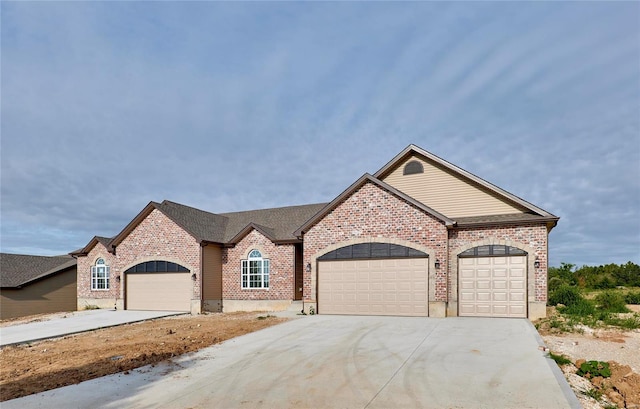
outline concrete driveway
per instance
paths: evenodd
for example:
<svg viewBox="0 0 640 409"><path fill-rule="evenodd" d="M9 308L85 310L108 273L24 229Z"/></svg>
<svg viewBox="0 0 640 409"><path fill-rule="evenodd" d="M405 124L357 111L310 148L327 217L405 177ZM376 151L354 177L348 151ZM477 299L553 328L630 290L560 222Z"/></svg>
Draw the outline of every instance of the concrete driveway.
<svg viewBox="0 0 640 409"><path fill-rule="evenodd" d="M144 367L126 374L118 374L3 403L2 408L193 408L535 408L580 408L579 404L554 363L538 348L542 343L531 323L525 320L511 319L454 318L436 319L398 317L309 316L246 335L154 367Z"/></svg>
<svg viewBox="0 0 640 409"><path fill-rule="evenodd" d="M97 310L77 311L64 314L59 314L54 318L46 320L8 326L0 328L0 346L30 342L98 329L169 316L185 314L184 312L158 311L104 310Z"/></svg>

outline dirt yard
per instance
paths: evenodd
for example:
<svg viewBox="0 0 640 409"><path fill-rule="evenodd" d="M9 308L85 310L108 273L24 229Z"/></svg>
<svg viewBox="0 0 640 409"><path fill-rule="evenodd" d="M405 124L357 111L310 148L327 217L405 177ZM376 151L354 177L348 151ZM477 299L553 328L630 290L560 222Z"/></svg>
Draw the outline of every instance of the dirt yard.
<svg viewBox="0 0 640 409"><path fill-rule="evenodd" d="M21 397L107 375L131 370L145 365L154 364L178 355L198 350L244 334L256 331L287 320L261 313L233 313L170 317L98 330L57 339L15 346L8 346L0 349L0 401ZM15 321L3 322L3 326L19 323ZM42 320L48 317L38 317L31 320Z"/></svg>
<svg viewBox="0 0 640 409"><path fill-rule="evenodd" d="M587 327L581 327L582 333L554 333L543 326L539 331L546 345L554 354L567 356L574 364L561 366L562 370L579 400L585 409L599 409L611 407L640 409L640 330L594 329ZM578 368L585 360L589 361L594 360L608 362L612 373L610 378L601 378L587 379L576 374Z"/></svg>

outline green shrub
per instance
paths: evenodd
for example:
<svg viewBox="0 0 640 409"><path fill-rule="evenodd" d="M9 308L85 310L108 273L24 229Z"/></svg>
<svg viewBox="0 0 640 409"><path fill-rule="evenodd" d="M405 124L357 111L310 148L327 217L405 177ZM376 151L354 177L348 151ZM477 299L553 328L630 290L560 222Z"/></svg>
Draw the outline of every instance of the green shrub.
<svg viewBox="0 0 640 409"><path fill-rule="evenodd" d="M549 293L553 293L562 285L567 283L560 278L558 277L550 277L548 281L548 289Z"/></svg>
<svg viewBox="0 0 640 409"><path fill-rule="evenodd" d="M611 371L607 362L593 360L582 363L576 374L580 376L591 378L599 376L605 378L611 377Z"/></svg>
<svg viewBox="0 0 640 409"><path fill-rule="evenodd" d="M549 304L553 306L558 304L562 304L566 306L570 306L584 300L578 288L572 285L562 284L553 291L549 292Z"/></svg>
<svg viewBox="0 0 640 409"><path fill-rule="evenodd" d="M549 352L549 357L555 361L558 365L564 365L571 364L572 362L569 358L562 354L554 354L553 352Z"/></svg>
<svg viewBox="0 0 640 409"><path fill-rule="evenodd" d="M609 291L604 291L596 295L595 301L599 309L610 312L615 313L620 313L629 312L629 310L626 306L625 298L620 292L607 290Z"/></svg>
<svg viewBox="0 0 640 409"><path fill-rule="evenodd" d="M629 291L625 296L625 302L628 304L640 304L640 291Z"/></svg>
<svg viewBox="0 0 640 409"><path fill-rule="evenodd" d="M603 394L603 392L593 388L590 389L583 392L584 394L585 395L594 399L597 401L598 401L602 398Z"/></svg>
<svg viewBox="0 0 640 409"><path fill-rule="evenodd" d="M637 329L640 328L640 318L637 314L631 317L623 318L613 316L610 316L602 321L607 325L613 326L629 330Z"/></svg>
<svg viewBox="0 0 640 409"><path fill-rule="evenodd" d="M585 317L594 315L596 311L594 304L588 300L581 298L580 299L570 304L565 306L558 309L561 313L569 315Z"/></svg>

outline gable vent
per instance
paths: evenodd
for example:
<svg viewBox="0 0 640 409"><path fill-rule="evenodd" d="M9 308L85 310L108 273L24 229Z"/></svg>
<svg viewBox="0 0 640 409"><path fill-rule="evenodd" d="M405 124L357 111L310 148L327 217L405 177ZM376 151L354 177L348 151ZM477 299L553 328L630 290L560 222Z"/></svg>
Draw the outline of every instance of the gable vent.
<svg viewBox="0 0 640 409"><path fill-rule="evenodd" d="M423 164L416 160L412 160L406 164L403 171L403 175L407 175L414 174L424 173Z"/></svg>

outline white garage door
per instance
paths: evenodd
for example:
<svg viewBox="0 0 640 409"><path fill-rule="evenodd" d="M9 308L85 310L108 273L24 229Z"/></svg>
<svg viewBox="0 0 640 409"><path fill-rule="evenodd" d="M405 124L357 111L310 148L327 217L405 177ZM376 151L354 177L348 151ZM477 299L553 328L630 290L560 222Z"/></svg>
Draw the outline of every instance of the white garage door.
<svg viewBox="0 0 640 409"><path fill-rule="evenodd" d="M512 256L510 257L493 257L459 258L459 316L504 317L526 317L526 288L527 256Z"/></svg>
<svg viewBox="0 0 640 409"><path fill-rule="evenodd" d="M126 275L126 308L130 310L148 310L171 311L190 311L191 307L192 285L192 281L188 272L172 273L161 272L159 273L135 273Z"/></svg>
<svg viewBox="0 0 640 409"><path fill-rule="evenodd" d="M338 261L321 261L318 265L318 312L322 314L385 315L408 316L428 316L428 258L404 258L402 259L342 260Z"/></svg>

